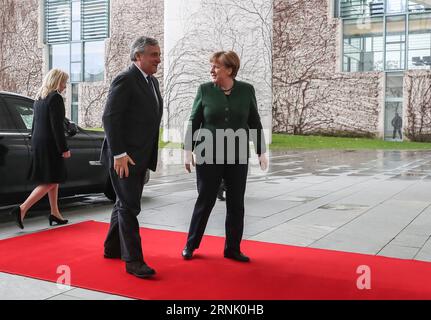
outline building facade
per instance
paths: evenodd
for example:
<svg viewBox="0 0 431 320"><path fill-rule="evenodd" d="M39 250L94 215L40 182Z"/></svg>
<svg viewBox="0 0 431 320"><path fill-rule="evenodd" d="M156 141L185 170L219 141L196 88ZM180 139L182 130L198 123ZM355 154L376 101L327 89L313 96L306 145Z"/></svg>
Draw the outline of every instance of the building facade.
<svg viewBox="0 0 431 320"><path fill-rule="evenodd" d="M85 127L100 127L103 109L110 83L115 75L130 64L129 45L137 37L144 34L158 39L163 51L163 34L163 18L164 2L159 0L7 0L0 0L0 11L1 19L6 31L0 39L0 90L12 91L33 97L41 83L44 74L51 68L59 68L69 73L70 77L66 93L66 113L74 121ZM156 77L163 82L163 64Z"/></svg>
<svg viewBox="0 0 431 320"><path fill-rule="evenodd" d="M261 0L165 0L165 57L164 61L165 69L165 87L164 140L181 142L184 132L184 125L188 119L198 86L205 82L211 81L210 72L210 57L214 52L222 50L233 50L240 56L241 66L236 79L251 83L255 89L259 111L267 140L271 140L272 115L271 111L272 105L272 1Z"/></svg>
<svg viewBox="0 0 431 320"><path fill-rule="evenodd" d="M160 42L164 59L157 76L164 88L165 110L163 122L165 140L180 141L184 121L189 113L198 84L208 80L208 57L214 51L221 49L238 51L242 61L239 78L252 83L256 89L260 112L267 131L301 134L319 134L378 137L390 140L410 139L420 141L431 140L431 0L210 0L0 0L0 21L3 32L0 38L0 89L34 96L45 72L54 67L62 68L71 75L66 97L68 117L85 127L101 127L101 116L111 79L130 64L128 53L130 43L135 37L144 34L157 38Z"/></svg>
<svg viewBox="0 0 431 320"><path fill-rule="evenodd" d="M319 0L297 1L275 0L274 4L273 89L273 131L307 134L318 133L341 135L376 136L391 140L403 140L405 134L407 138L420 141L429 139L431 131L431 71L431 1L381 0Z"/></svg>

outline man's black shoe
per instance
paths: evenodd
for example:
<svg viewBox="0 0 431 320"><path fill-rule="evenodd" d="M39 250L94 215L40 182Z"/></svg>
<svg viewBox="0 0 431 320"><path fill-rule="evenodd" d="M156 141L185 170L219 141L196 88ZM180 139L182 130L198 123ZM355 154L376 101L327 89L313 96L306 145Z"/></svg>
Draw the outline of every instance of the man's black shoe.
<svg viewBox="0 0 431 320"><path fill-rule="evenodd" d="M133 262L126 262L126 272L135 276L139 278L147 278L151 277L156 273L155 270L151 268L143 262L141 261L137 261Z"/></svg>
<svg viewBox="0 0 431 320"><path fill-rule="evenodd" d="M244 253L238 252L233 252L225 251L224 253L224 257L226 258L235 260L241 262L249 262L250 260L251 259L243 254Z"/></svg>
<svg viewBox="0 0 431 320"><path fill-rule="evenodd" d="M185 247L182 252L182 255L185 260L189 260L192 259L193 253L194 250L190 249L187 247Z"/></svg>

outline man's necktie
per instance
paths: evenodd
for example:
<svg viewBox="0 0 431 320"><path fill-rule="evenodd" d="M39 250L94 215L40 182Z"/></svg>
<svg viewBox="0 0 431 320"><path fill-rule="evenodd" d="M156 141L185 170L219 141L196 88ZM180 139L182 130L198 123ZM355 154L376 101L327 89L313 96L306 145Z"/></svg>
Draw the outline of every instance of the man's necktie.
<svg viewBox="0 0 431 320"><path fill-rule="evenodd" d="M153 76L149 75L147 77L148 86L149 85L152 92L156 100L157 104L158 105L159 105L159 101L157 96L153 82L152 77Z"/></svg>

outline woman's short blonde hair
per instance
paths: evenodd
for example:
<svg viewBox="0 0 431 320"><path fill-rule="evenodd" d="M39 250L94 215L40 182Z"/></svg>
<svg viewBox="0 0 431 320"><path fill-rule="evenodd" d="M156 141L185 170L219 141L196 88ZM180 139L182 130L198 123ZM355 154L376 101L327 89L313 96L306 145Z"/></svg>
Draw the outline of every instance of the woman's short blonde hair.
<svg viewBox="0 0 431 320"><path fill-rule="evenodd" d="M46 75L43 80L42 85L38 91L36 95L36 100L46 98L48 94L54 91L58 90L61 84L66 82L69 78L68 74L65 72L59 69L51 69Z"/></svg>
<svg viewBox="0 0 431 320"><path fill-rule="evenodd" d="M234 80L236 76L240 67L240 59L237 54L233 51L218 51L211 56L210 61L211 63L218 62L222 64L226 68L231 68L232 72L230 76L231 76Z"/></svg>

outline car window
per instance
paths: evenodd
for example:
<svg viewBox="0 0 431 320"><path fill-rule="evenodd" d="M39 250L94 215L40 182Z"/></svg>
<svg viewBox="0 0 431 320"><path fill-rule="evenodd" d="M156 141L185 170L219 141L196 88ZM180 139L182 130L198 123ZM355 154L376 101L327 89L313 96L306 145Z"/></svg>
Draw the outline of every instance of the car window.
<svg viewBox="0 0 431 320"><path fill-rule="evenodd" d="M5 99L11 109L11 112L15 114L15 118L16 124L19 129L24 129L31 130L32 126L33 118L33 105L32 101L24 99L12 97L6 97Z"/></svg>
<svg viewBox="0 0 431 320"><path fill-rule="evenodd" d="M0 97L0 131L11 130L16 130L16 127L12 119L12 117L8 110L7 109L5 104Z"/></svg>

